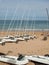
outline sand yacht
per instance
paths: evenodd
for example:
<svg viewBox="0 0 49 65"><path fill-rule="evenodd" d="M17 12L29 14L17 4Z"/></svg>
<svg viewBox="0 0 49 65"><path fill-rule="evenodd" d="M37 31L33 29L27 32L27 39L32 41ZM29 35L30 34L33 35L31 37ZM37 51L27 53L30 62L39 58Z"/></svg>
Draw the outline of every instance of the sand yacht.
<svg viewBox="0 0 49 65"><path fill-rule="evenodd" d="M18 41L24 41L23 36L19 35L16 35L14 38Z"/></svg>
<svg viewBox="0 0 49 65"><path fill-rule="evenodd" d="M7 37L2 37L0 40L0 44L3 45L5 45L6 42L13 42L13 43L17 41L13 36L5 36Z"/></svg>
<svg viewBox="0 0 49 65"><path fill-rule="evenodd" d="M26 40L37 38L36 35L33 35L33 36L25 34L26 35L23 35L24 40L25 40L28 41Z"/></svg>
<svg viewBox="0 0 49 65"><path fill-rule="evenodd" d="M3 62L11 64L20 65L24 65L28 63L29 62L27 58L25 57L27 56L24 56L20 55L16 57L17 56L10 56L4 55L0 55L0 62Z"/></svg>
<svg viewBox="0 0 49 65"><path fill-rule="evenodd" d="M31 56L28 56L27 59L31 61L38 62L38 63L47 64L48 65L49 63L49 57L48 56L44 56L35 55Z"/></svg>
<svg viewBox="0 0 49 65"><path fill-rule="evenodd" d="M6 45L4 44L8 42L9 44L9 42L16 43L19 41L24 41L24 39L22 37L18 36L12 37L14 36L8 36L4 37L1 37L0 42L1 45Z"/></svg>
<svg viewBox="0 0 49 65"><path fill-rule="evenodd" d="M20 65L24 65L28 63L29 63L29 61L40 63L49 65L47 64L49 64L49 57L47 56L41 56L37 55L27 56L28 55L25 56L21 54L20 55L16 57L17 56L9 56L2 53L0 55L0 62L3 62L11 64Z"/></svg>

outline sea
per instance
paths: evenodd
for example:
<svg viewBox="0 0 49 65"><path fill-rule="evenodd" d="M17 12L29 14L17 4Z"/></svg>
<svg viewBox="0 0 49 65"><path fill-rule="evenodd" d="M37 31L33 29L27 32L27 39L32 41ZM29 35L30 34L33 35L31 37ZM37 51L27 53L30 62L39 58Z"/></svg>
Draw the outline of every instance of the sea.
<svg viewBox="0 0 49 65"><path fill-rule="evenodd" d="M0 31L4 31L7 30L5 31L10 30L49 30L49 21L47 20L0 20Z"/></svg>

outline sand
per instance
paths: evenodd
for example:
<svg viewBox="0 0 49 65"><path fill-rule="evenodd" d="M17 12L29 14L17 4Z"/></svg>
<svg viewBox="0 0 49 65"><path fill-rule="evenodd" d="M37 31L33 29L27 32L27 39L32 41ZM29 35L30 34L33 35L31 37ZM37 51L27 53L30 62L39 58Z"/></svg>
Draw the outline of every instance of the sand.
<svg viewBox="0 0 49 65"><path fill-rule="evenodd" d="M0 52L7 54L7 52L8 54L9 55L16 56L20 53L26 55L42 55L49 54L49 36L48 39L45 41L42 40L44 36L45 34L49 33L49 32L42 32L38 31L37 33L37 31L34 33L37 37L37 39L29 40L27 42L25 41L20 41L16 44L17 43L6 43L4 46L0 45ZM14 32L10 32L9 35L13 35L14 36L16 34L21 34L22 35L26 33L26 34L33 35L33 32L32 31L28 32L19 31L15 33ZM0 32L0 36L6 36L8 34L5 32ZM30 62L26 65L36 65L32 62ZM0 65L10 65L2 62L1 63L0 61ZM43 34L44 34L44 35L40 35ZM8 52L9 52L10 52L9 54Z"/></svg>

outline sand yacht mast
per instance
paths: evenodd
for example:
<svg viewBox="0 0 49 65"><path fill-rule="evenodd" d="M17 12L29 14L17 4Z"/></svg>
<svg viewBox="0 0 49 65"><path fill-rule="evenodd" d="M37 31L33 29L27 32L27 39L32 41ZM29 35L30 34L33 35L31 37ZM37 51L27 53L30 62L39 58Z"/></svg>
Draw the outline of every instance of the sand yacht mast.
<svg viewBox="0 0 49 65"><path fill-rule="evenodd" d="M49 16L48 9L46 7L47 18L48 16L48 20L49 22ZM47 29L48 27L48 22L47 23Z"/></svg>
<svg viewBox="0 0 49 65"><path fill-rule="evenodd" d="M49 15L47 7L46 10L48 19L49 21Z"/></svg>

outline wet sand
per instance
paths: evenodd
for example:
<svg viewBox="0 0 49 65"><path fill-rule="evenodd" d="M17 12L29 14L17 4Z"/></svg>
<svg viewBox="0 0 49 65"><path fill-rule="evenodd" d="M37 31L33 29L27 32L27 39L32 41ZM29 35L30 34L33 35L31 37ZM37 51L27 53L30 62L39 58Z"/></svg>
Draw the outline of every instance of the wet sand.
<svg viewBox="0 0 49 65"><path fill-rule="evenodd" d="M4 46L0 45L0 52L7 54L9 52L11 52L7 55L17 56L19 52L20 53L26 55L42 55L49 54L49 36L48 39L45 41L41 40L43 39L43 35L40 34L44 34L44 35L48 33L49 33L49 32L38 32L40 31L34 33L37 37L37 39L29 40L27 42L25 41L20 41L16 44L17 43L6 43ZM15 36L13 35L18 34L22 35L26 33L26 34L33 35L33 34L32 30L31 32L24 32L20 31L16 33L12 32L10 32L9 35L12 35ZM0 32L1 35L0 36L7 36L7 33L5 32ZM26 65L36 65L32 62L30 62ZM10 65L5 63L4 63L0 62L0 65Z"/></svg>

